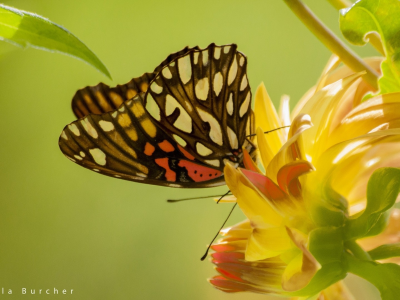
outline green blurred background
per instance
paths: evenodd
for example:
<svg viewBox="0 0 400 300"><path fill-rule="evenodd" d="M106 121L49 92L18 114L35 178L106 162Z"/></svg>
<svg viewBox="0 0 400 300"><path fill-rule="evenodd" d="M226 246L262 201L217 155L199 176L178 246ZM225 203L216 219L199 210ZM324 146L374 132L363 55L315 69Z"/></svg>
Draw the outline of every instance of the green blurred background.
<svg viewBox="0 0 400 300"><path fill-rule="evenodd" d="M315 83L330 54L305 28L292 14L282 1L206 0L202 1L122 0L107 1L83 0L11 0L5 4L36 13L64 26L88 45L100 58L112 74L114 81L109 81L94 69L82 62L66 56L31 49L23 50L2 42L0 46L0 269L0 288L13 289L13 295L0 295L7 299L60 297L76 299L271 299L263 295L241 294L225 294L211 287L205 279L216 274L211 263L199 260L211 238L216 232L230 210L230 205L217 205L211 200L200 200L177 204L167 204L165 199L225 193L226 187L196 190L167 188L128 182L96 174L74 164L64 157L58 147L58 137L63 127L75 119L69 106L76 89L103 81L108 84L126 83L132 78L154 69L169 53L177 51L187 45L204 47L213 42L218 44L237 43L240 50L248 56L248 74L253 91L262 80L276 104L282 94L291 95L292 107L303 93ZM324 0L305 1L338 35L338 12ZM369 285L357 278L351 276L347 281L358 299L379 299L377 292ZM21 289L54 289L74 289L73 296L21 295ZM242 213L238 209L228 223L233 224L243 219ZM362 55L376 55L369 47L356 50Z"/></svg>

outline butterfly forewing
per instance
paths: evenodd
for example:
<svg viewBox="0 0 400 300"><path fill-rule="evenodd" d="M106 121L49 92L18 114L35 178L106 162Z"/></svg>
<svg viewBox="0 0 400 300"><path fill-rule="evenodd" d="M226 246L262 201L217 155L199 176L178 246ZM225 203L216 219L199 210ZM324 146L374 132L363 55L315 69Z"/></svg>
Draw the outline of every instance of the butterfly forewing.
<svg viewBox="0 0 400 300"><path fill-rule="evenodd" d="M99 83L98 85L86 87L77 91L72 100L72 110L78 119L90 114L100 114L112 111L116 109L125 101L131 99L141 92L146 92L150 83L163 67L178 57L179 57L192 50L199 50L198 47L191 48L187 47L182 50L169 55L152 73L146 73L139 77L133 79L126 84L118 85L115 87L111 87L103 83Z"/></svg>
<svg viewBox="0 0 400 300"><path fill-rule="evenodd" d="M247 79L246 70L247 63L244 55L236 50L236 45L231 45L219 47L212 44L207 48L203 50L192 50L165 66L150 84L150 87L146 94L146 108L165 130L172 133L174 138L184 146L196 158L210 165L219 166L223 165L223 159L228 157L234 159L234 153L240 151L246 137L246 128L250 106L251 94Z"/></svg>

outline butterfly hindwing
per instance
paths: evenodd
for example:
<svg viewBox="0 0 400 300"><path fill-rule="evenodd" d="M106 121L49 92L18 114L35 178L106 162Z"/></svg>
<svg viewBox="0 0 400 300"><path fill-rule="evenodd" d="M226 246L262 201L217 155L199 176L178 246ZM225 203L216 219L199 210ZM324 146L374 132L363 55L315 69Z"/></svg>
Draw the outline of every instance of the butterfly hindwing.
<svg viewBox="0 0 400 300"><path fill-rule="evenodd" d="M198 161L188 153L167 134L157 124L144 109L142 93L124 103L117 110L99 115L91 114L66 126L61 135L59 142L62 152L71 160L84 167L106 175L133 181L169 186L197 187L219 185L223 182L222 170L207 166Z"/></svg>

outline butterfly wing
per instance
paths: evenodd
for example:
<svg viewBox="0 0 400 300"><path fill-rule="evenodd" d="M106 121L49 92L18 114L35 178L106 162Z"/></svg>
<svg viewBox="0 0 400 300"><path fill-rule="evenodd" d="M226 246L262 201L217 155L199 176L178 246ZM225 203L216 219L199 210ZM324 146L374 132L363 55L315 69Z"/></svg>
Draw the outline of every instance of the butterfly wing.
<svg viewBox="0 0 400 300"><path fill-rule="evenodd" d="M218 46L211 44L205 50L192 49L164 66L151 82L145 100L147 110L166 132L171 132L173 138L198 160L206 164L218 167L223 166L225 158L238 163L241 149L245 141L250 111L251 93L246 73L247 61L245 56L237 50L237 45Z"/></svg>
<svg viewBox="0 0 400 300"><path fill-rule="evenodd" d="M78 119L90 114L101 114L106 112L110 112L118 108L123 102L133 98L138 94L147 91L149 84L154 78L157 73L165 66L178 57L179 57L192 50L200 50L197 46L192 48L186 47L182 50L169 55L152 73L146 73L139 77L133 79L126 84L118 85L115 87L111 87L103 83L100 83L95 86L88 86L77 91L72 100L72 110Z"/></svg>
<svg viewBox="0 0 400 300"><path fill-rule="evenodd" d="M150 116L143 106L143 94L139 94L132 99L122 103L118 110L101 114L90 114L66 126L63 131L59 140L60 149L69 159L78 164L93 171L118 178L152 184L175 187L207 187L220 185L224 183L221 169L209 167L197 160L171 138Z"/></svg>
<svg viewBox="0 0 400 300"><path fill-rule="evenodd" d="M246 57L236 50L236 45L218 46L212 44L203 51L197 47L184 49L171 55L158 66L153 73L147 73L140 77L132 79L129 83L112 88L104 84L79 90L74 97L72 105L75 114L81 119L66 126L63 131L59 140L60 149L71 160L89 169L109 176L152 184L176 187L209 187L224 184L223 174L224 160L229 159L237 164L241 164L242 146L253 148L251 141L246 139L246 132L252 129L250 102L251 94L246 75Z"/></svg>

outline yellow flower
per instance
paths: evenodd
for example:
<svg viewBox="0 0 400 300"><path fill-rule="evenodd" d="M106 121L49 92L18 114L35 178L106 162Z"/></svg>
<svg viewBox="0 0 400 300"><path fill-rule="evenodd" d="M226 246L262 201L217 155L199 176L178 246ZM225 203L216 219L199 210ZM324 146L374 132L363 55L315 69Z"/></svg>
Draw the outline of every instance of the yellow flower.
<svg viewBox="0 0 400 300"><path fill-rule="evenodd" d="M366 207L366 187L371 174L379 167L400 167L400 93L381 95L362 102L364 94L369 91L360 74L356 74L344 66L339 68L337 58L333 57L329 62L316 86L309 90L290 114L288 97L282 97L278 114L263 84L258 87L255 97L255 109L258 147L260 156L260 164L255 164L245 152L244 163L247 169L236 169L228 164L225 168L225 180L248 220L222 231L223 239L213 246L212 260L220 274L209 281L216 287L227 292L247 291L292 296L312 296L324 290L325 299L353 299L340 281L347 273L338 267L337 276L325 280L321 279L321 265L329 263L334 257L325 258L318 253L329 253L329 240L317 246L312 244L320 227L339 226ZM379 71L380 57L365 60L372 67ZM263 133L289 124L290 128Z"/></svg>

